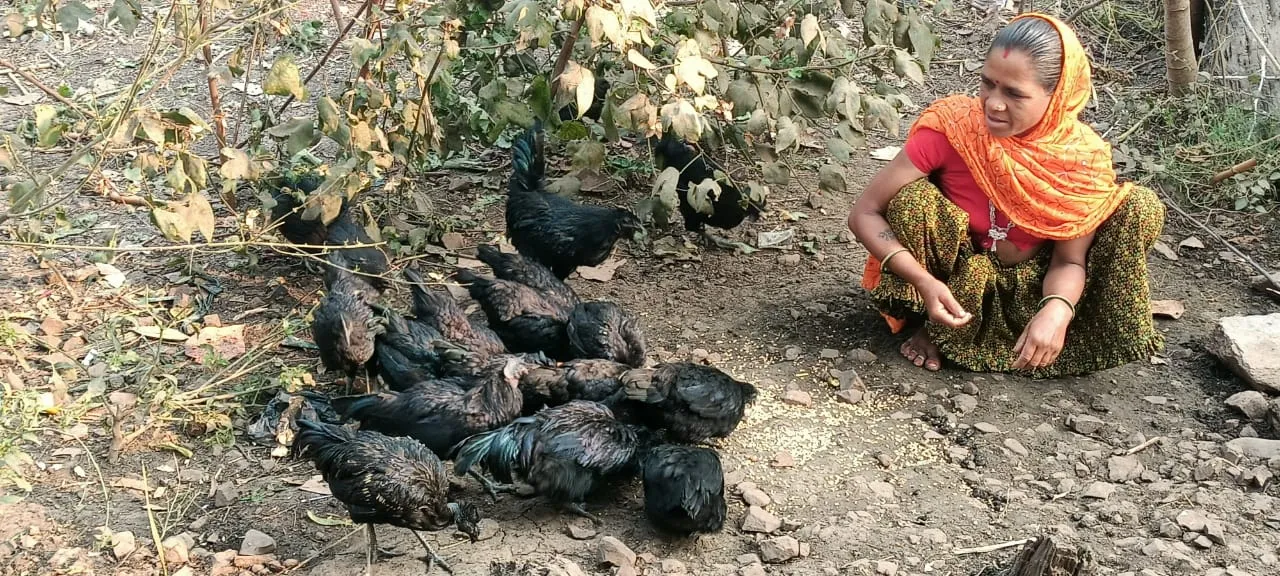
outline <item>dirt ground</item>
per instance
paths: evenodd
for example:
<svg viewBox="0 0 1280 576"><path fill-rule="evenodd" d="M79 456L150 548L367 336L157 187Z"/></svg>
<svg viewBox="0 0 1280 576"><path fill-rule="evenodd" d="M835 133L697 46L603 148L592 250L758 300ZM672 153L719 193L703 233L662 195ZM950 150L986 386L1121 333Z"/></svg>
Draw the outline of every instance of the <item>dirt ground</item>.
<svg viewBox="0 0 1280 576"><path fill-rule="evenodd" d="M791 228L815 249L764 250L751 255L695 250L697 261L655 256L641 247L624 247L617 256L626 260L609 282L569 281L584 297L611 299L640 315L656 360L704 359L759 387L761 398L721 452L731 493L748 481L771 497L767 508L807 554L784 564L754 565L764 536L739 530L747 507L734 494L725 531L687 541L659 536L641 519L638 483L620 486L588 504L605 521L594 536L567 528L576 522L538 501L509 496L494 505L470 483L463 486L492 523L473 545L446 531L428 536L447 552L458 576L488 575L491 561L572 561L590 573L615 573L598 565L599 536L614 536L641 556L641 573L742 574L973 574L1008 562L1018 548L963 554L956 551L1045 535L1091 551L1103 574L1268 574L1280 569L1280 512L1275 485L1248 485L1268 463L1236 459L1221 448L1247 425L1260 436L1277 437L1268 424L1243 421L1221 401L1244 386L1204 350L1219 317L1275 311L1275 304L1248 291L1249 268L1230 260L1196 226L1170 212L1164 239L1170 247L1195 234L1206 248L1175 248L1179 259L1150 255L1153 299L1182 301L1186 315L1158 321L1169 345L1157 358L1091 376L1048 381L947 370L934 374L909 366L858 284L865 254L844 229L847 208L880 163L867 159L850 168L848 193L811 199L804 181L774 193L767 216L737 232L746 241L758 232ZM364 535L327 519L345 519L345 509L330 497L310 492L311 464L276 457L242 433L278 387L293 381L329 390L315 354L291 346L257 347L286 330L315 303L320 280L292 258L266 254L252 271L240 255L195 260L221 288L210 309L228 326L243 325L251 362L199 365L177 345L140 338L131 328L169 322L147 298L198 295L183 256L161 252L120 252L111 262L127 279L121 287L86 272L92 253L5 249L0 287L8 294L4 319L21 334L0 352L7 407L50 399L57 406L22 424L29 462L5 462L34 486L24 499L0 503L0 573L13 574L205 574L253 528L275 538L275 563L257 569L332 576L362 572ZM38 61L47 50L78 65L40 73L76 85L92 82L91 67L126 83L131 72L111 64L138 49L102 32L64 55L59 45L24 39L5 48L18 63ZM97 216L91 227L60 240L80 244L163 245L145 212L89 195L72 198L66 212ZM911 94L918 103L973 85L965 66L990 34L963 30L964 12L952 16L928 89ZM1258 236L1248 250L1263 267L1280 268L1275 219L1197 214L1226 237ZM378 564L375 574L422 574L419 545L405 530L382 528L379 540L408 554ZM442 212L480 205L497 191L475 184L432 196ZM855 369L868 390L861 403L840 402L832 370ZM478 214L485 232L464 231L466 253L502 228L500 204ZM1134 480L1111 482L1111 456L1142 445ZM1207 539L1178 527L1177 517L1188 509L1206 514L1215 528ZM186 70L162 89L176 101L202 93ZM1081 435L1065 423L1082 414L1102 420L1098 431ZM26 109L0 103L0 128L10 130ZM155 543L186 534L189 559ZM307 3L298 16L325 19L327 3ZM117 558L123 531L137 539L134 551ZM592 200L627 204L644 190ZM183 402L204 396L191 390L221 390L211 402ZM439 190L442 181L409 181L407 185ZM872 149L899 142L873 137ZM783 210L809 216L784 222ZM429 271L451 269L424 259Z"/></svg>

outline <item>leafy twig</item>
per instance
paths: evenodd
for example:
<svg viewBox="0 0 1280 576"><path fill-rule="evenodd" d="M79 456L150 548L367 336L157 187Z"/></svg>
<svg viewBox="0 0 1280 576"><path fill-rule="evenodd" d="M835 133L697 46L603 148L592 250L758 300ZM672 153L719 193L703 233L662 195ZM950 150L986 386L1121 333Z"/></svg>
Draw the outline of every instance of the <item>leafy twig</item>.
<svg viewBox="0 0 1280 576"><path fill-rule="evenodd" d="M369 9L375 0L365 0L353 17L333 40L325 53L303 80L304 85L310 82L315 76L325 65L334 52L339 43L344 39L357 20ZM276 110L275 115L278 118L284 111L295 99L291 94L282 105ZM245 143L240 143L236 147L242 147Z"/></svg>
<svg viewBox="0 0 1280 576"><path fill-rule="evenodd" d="M578 38L586 16L586 10L583 9L579 17L574 23L571 28L561 47L560 52L553 67L551 75L552 80L550 90L553 95L557 94L561 79Z"/></svg>
<svg viewBox="0 0 1280 576"><path fill-rule="evenodd" d="M48 95L87 118L94 118L96 115L86 110L70 100L64 97L54 89L50 88L29 72L13 64L6 59L0 57L0 65L16 73Z"/></svg>
<svg viewBox="0 0 1280 576"><path fill-rule="evenodd" d="M421 123L425 108L429 105L429 98L432 82L440 64L444 57L446 47L443 42L424 82L416 113L411 137L408 149L408 154L412 155L415 148L418 135L422 129ZM429 141L426 148L430 148L431 145Z"/></svg>

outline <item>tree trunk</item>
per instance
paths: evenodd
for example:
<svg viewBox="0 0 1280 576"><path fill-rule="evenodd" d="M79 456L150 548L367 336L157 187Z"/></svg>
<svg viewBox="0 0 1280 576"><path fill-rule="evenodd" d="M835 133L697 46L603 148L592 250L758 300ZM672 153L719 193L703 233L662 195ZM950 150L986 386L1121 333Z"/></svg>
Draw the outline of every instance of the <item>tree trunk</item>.
<svg viewBox="0 0 1280 576"><path fill-rule="evenodd" d="M1280 0L1212 0L1213 9L1207 20L1203 67L1220 82L1259 98L1264 108L1280 111L1280 20Z"/></svg>
<svg viewBox="0 0 1280 576"><path fill-rule="evenodd" d="M1167 77L1170 93L1176 97L1188 93L1196 81L1198 70L1191 25L1190 2L1195 0L1164 0L1166 23L1165 29L1166 35L1166 61Z"/></svg>

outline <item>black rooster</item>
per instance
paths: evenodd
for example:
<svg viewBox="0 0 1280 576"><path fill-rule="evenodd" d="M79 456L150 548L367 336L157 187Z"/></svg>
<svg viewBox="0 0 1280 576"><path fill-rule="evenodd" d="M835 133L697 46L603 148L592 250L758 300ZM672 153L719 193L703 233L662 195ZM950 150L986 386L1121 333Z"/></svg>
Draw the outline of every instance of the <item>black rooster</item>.
<svg viewBox="0 0 1280 576"><path fill-rule="evenodd" d="M747 406L755 400L756 390L751 384L737 381L722 371L713 367L689 363L668 363L653 369L638 369L627 372L623 377L624 388L620 393L627 400L622 410L626 420L634 420L654 429L666 429L669 438L681 442L699 442L712 438L725 437L735 429L743 417Z"/></svg>
<svg viewBox="0 0 1280 576"><path fill-rule="evenodd" d="M608 407L598 403L580 400L544 409L531 416L519 418L507 426L468 438L458 447L454 461L456 474L468 473L477 464L490 471L499 481L508 482L518 479L532 486L536 493L556 502L566 510L599 524L600 520L582 507L585 499L605 479L634 470L651 437L649 431L617 421Z"/></svg>
<svg viewBox="0 0 1280 576"><path fill-rule="evenodd" d="M532 368L522 379L519 386L523 396L523 413L528 416L547 406L558 406L573 400L585 400L606 403L615 398L622 386L621 376L632 367L614 361L599 359L583 359L565 362L557 366L541 366Z"/></svg>
<svg viewBox="0 0 1280 576"><path fill-rule="evenodd" d="M570 348L566 325L573 308L572 304L567 307L555 293L543 291L520 282L498 278L487 278L465 269L457 271L456 278L460 283L468 285L469 295L479 303L487 318L490 326L500 337L510 352L542 352L555 359L562 360L570 358Z"/></svg>
<svg viewBox="0 0 1280 576"><path fill-rule="evenodd" d="M576 306L571 313L566 327L572 355L577 358L596 358L616 361L635 367L642 367L646 361L645 339L637 319L614 303L603 301L591 301Z"/></svg>
<svg viewBox="0 0 1280 576"><path fill-rule="evenodd" d="M512 243L521 254L538 261L552 269L558 278L567 278L578 266L595 266L607 260L620 236L629 235L636 240L643 238L644 229L637 217L626 209L585 205L546 191L543 182L545 167L541 123L536 123L513 144L513 173L510 180L506 213L506 231Z"/></svg>
<svg viewBox="0 0 1280 576"><path fill-rule="evenodd" d="M337 246L373 244L373 240L352 216L347 201L343 200L338 216L326 226L320 219L303 219L305 205L294 193L310 194L318 189L325 179L314 172L298 175L289 174L284 180L285 187L272 189L272 195L275 205L272 209L272 220L280 223L281 233L292 243L310 246ZM386 254L377 246L362 246L342 249L350 268L358 271L372 284L380 290L386 290L391 284L384 276L390 270ZM306 251L317 251L312 248Z"/></svg>
<svg viewBox="0 0 1280 576"><path fill-rule="evenodd" d="M667 444L651 448L641 460L646 515L653 524L661 530L682 535L717 532L722 529L728 508L724 497L724 480L721 462L716 452L708 448Z"/></svg>
<svg viewBox="0 0 1280 576"><path fill-rule="evenodd" d="M437 331L447 340L466 349L482 361L492 355L505 353L506 349L500 337L483 323L471 321L450 294L437 291L428 291L423 284L424 280L416 271L405 269L404 274L410 283L413 303L412 310L416 321L431 327Z"/></svg>
<svg viewBox="0 0 1280 576"><path fill-rule="evenodd" d="M732 246L728 242L705 231L707 225L724 230L730 230L741 224L745 218L756 219L765 207L763 199L758 205L745 195L729 180L715 176L717 171L725 172L713 159L676 137L673 131L667 130L661 138L651 138L650 142L655 157L662 167L675 167L681 171L677 186L680 211L687 231L700 234L704 239L722 247ZM719 196L711 199L712 214L706 214L695 209L689 200L690 188L707 179L713 179L720 187Z"/></svg>
<svg viewBox="0 0 1280 576"><path fill-rule="evenodd" d="M407 318L392 309L375 306L384 318L385 329L375 340L374 360L380 376L387 388L396 391L403 391L420 382L448 375L471 374L472 358L468 351L445 340L440 332L421 322Z"/></svg>
<svg viewBox="0 0 1280 576"><path fill-rule="evenodd" d="M470 503L448 502L448 477L442 462L419 442L409 438L394 438L370 431L352 431L340 426L298 419L299 431L293 445L294 454L311 460L326 481L334 497L346 506L353 522L366 524L368 540L366 574L370 573L378 551L374 524L386 524L410 529L426 549L429 556L428 573L434 563L448 571L452 570L418 531L435 531L454 525L474 542L478 538L480 516L476 507Z"/></svg>
<svg viewBox="0 0 1280 576"><path fill-rule="evenodd" d="M505 425L520 415L523 400L518 388L520 380L534 364L530 357L515 355L504 355L492 359L481 374L474 377L478 385L460 385L456 378L434 379L420 382L403 391L334 398L332 402L334 409L345 417L360 421L362 429L372 430L395 436L410 436L423 443L439 457L447 458L453 446L469 436Z"/></svg>
<svg viewBox="0 0 1280 576"><path fill-rule="evenodd" d="M348 377L348 387L374 355L375 338L385 330L384 318L374 313L371 306L381 295L364 277L356 275L346 269L350 266L343 253L335 252L329 255L329 264L326 268L325 281L327 293L314 312L311 330L323 364L329 370L340 371Z"/></svg>

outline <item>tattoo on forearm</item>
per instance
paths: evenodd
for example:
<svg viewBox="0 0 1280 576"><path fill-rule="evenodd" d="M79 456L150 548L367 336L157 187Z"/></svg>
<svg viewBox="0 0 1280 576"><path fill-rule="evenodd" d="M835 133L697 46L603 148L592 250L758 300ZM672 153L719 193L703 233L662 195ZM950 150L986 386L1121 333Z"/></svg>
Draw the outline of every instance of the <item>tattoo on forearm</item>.
<svg viewBox="0 0 1280 576"><path fill-rule="evenodd" d="M895 234L891 228L886 228L879 232L877 236L882 240L890 241L891 240L896 240L897 238Z"/></svg>

